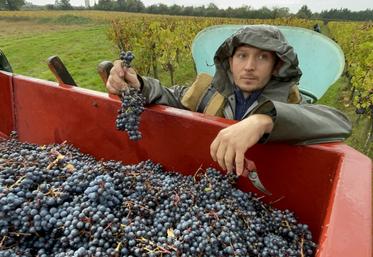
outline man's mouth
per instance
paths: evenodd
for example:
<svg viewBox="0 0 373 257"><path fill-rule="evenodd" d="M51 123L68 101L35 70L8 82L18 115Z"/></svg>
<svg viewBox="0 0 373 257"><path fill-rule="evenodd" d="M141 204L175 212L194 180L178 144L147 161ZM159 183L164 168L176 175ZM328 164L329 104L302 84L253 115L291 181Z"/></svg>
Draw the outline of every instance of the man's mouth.
<svg viewBox="0 0 373 257"><path fill-rule="evenodd" d="M246 80L252 80L250 81L258 80L258 77L254 76L241 76L241 79Z"/></svg>

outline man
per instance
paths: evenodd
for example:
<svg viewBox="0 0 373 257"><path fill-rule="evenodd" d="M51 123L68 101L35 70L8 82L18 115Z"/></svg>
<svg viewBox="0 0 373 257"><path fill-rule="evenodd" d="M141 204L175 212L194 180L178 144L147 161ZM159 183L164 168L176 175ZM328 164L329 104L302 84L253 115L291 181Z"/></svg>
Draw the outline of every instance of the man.
<svg viewBox="0 0 373 257"><path fill-rule="evenodd" d="M215 53L214 60L216 72L213 78L206 74L199 74L196 80L190 87L176 86L169 88L162 87L159 81L152 78L138 76L132 68L122 68L120 61L116 61L111 71L107 84L108 91L115 94L125 87L130 86L140 89L146 98L148 103L157 103L238 120L239 122L221 130L211 144L210 148L211 156L225 170L231 171L235 169L238 175L243 174L244 160L244 154L250 147L259 142L269 142L280 141L299 144L306 144L339 141L343 140L351 134L351 126L349 121L340 111L320 105L303 104L297 86L302 73L299 68L297 56L278 28L264 25L262 26L248 26L239 30L233 35L224 41Z"/></svg>
<svg viewBox="0 0 373 257"><path fill-rule="evenodd" d="M318 23L316 23L313 27L314 31L321 33L321 29Z"/></svg>

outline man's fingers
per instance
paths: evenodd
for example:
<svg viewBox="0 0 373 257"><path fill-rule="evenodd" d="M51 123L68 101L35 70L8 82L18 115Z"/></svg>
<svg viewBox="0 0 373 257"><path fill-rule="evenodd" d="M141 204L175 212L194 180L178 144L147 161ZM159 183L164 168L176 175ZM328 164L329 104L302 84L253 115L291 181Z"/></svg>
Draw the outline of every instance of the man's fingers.
<svg viewBox="0 0 373 257"><path fill-rule="evenodd" d="M123 61L118 60L114 61L114 64L110 72L110 77L118 77L122 79L123 80L126 74L126 68L123 67L122 62Z"/></svg>
<svg viewBox="0 0 373 257"><path fill-rule="evenodd" d="M122 65L123 61L118 59L114 61L113 64L114 67L122 67Z"/></svg>
<svg viewBox="0 0 373 257"><path fill-rule="evenodd" d="M112 86L117 88L118 89L123 89L121 88L125 87L126 83L125 82L121 77L117 76L112 76L111 78L111 82L110 80Z"/></svg>
<svg viewBox="0 0 373 257"><path fill-rule="evenodd" d="M220 143L217 150L216 157L218 162L220 166L223 170L226 170L227 168L225 164L225 155L227 147L225 144Z"/></svg>
<svg viewBox="0 0 373 257"><path fill-rule="evenodd" d="M238 176L244 175L244 153L240 152L236 152L235 161L236 172Z"/></svg>
<svg viewBox="0 0 373 257"><path fill-rule="evenodd" d="M219 141L216 137L212 143L211 142L210 149L210 154L213 160L216 161L217 161L217 157L216 155L219 144Z"/></svg>
<svg viewBox="0 0 373 257"><path fill-rule="evenodd" d="M106 86L110 93L119 94L120 94L120 92L128 87L128 85L123 81L116 81L112 80L111 83L108 83L107 86Z"/></svg>
<svg viewBox="0 0 373 257"><path fill-rule="evenodd" d="M118 95L119 93L120 92L116 89L112 87L107 85L106 87L109 93Z"/></svg>
<svg viewBox="0 0 373 257"><path fill-rule="evenodd" d="M225 146L221 144L219 137L216 137L210 146L210 153L213 160L218 162L220 167L224 170L226 169L224 162L224 160Z"/></svg>
<svg viewBox="0 0 373 257"><path fill-rule="evenodd" d="M225 153L224 157L225 165L227 169L228 172L232 172L233 170L234 165L235 153L234 149L228 147Z"/></svg>

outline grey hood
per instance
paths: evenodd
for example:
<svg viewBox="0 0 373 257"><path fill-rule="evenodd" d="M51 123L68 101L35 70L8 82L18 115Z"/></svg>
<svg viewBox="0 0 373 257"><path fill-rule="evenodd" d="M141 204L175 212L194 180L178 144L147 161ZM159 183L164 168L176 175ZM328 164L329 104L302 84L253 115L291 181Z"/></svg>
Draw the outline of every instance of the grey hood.
<svg viewBox="0 0 373 257"><path fill-rule="evenodd" d="M214 60L216 71L213 79L212 84L219 92L226 96L228 96L232 94L235 87L229 65L229 59L237 47L245 44L262 49L275 52L276 54L283 63L277 74L273 75L267 85L263 90L262 95L271 99L286 102L289 94L290 87L295 84L298 83L302 73L298 65L298 59L293 47L289 45L284 36L278 28L274 26L264 25L251 25L240 29L230 37L224 41L215 53Z"/></svg>

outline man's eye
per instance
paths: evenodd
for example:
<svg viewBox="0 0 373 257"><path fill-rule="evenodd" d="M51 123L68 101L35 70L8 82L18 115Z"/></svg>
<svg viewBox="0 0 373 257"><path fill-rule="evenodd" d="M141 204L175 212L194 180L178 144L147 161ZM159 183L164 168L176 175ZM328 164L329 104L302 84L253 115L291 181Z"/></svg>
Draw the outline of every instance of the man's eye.
<svg viewBox="0 0 373 257"><path fill-rule="evenodd" d="M238 53L237 57L242 59L246 57L246 54L242 53Z"/></svg>
<svg viewBox="0 0 373 257"><path fill-rule="evenodd" d="M268 59L268 55L264 54L262 54L258 56L259 61L260 60L264 60Z"/></svg>

